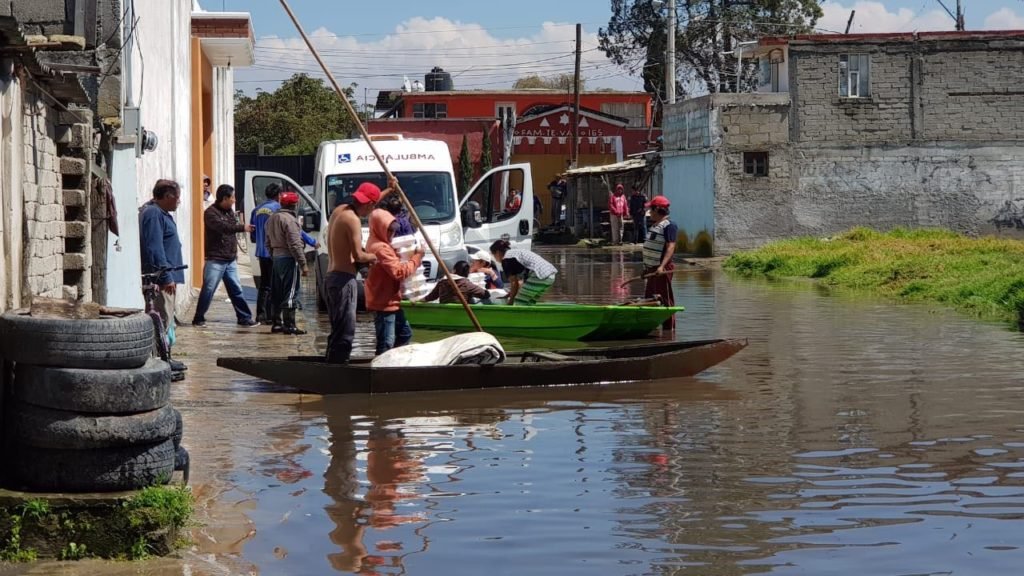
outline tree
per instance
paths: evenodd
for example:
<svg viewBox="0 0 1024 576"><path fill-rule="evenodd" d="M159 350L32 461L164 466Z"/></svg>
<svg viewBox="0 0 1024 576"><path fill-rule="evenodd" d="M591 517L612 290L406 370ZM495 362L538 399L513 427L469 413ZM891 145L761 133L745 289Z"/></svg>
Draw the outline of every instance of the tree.
<svg viewBox="0 0 1024 576"><path fill-rule="evenodd" d="M736 57L731 54L737 41L753 40L763 36L787 35L811 32L822 12L818 0L677 0L678 28L676 33L677 75L677 95L706 92L736 92L748 88L755 72L752 63L739 72ZM667 15L650 0L611 0L612 15L606 28L600 28L599 33L599 46L614 63L642 71L646 91L657 94L660 102L665 98L664 76Z"/></svg>
<svg viewBox="0 0 1024 576"><path fill-rule="evenodd" d="M468 192L472 183L473 173L473 164L469 151L467 135L464 134L462 145L458 161L459 173L458 185L460 197Z"/></svg>
<svg viewBox="0 0 1024 576"><path fill-rule="evenodd" d="M262 142L267 155L313 154L321 141L348 137L353 131L358 120L351 117L333 89L327 87L322 79L315 79L303 74L295 74L272 92L258 91L255 97L247 96L239 90L235 94L235 147L238 152L255 153ZM353 93L354 84L344 90L350 102L354 104Z"/></svg>
<svg viewBox="0 0 1024 576"><path fill-rule="evenodd" d="M480 162L480 166L481 176L491 169L493 167L492 148L491 137L489 131L490 126L486 126L483 131L483 138Z"/></svg>
<svg viewBox="0 0 1024 576"><path fill-rule="evenodd" d="M512 89L551 89L565 91L574 91L574 74L568 73L561 74L549 77L542 77L536 74L527 75L516 80ZM580 89L582 92L585 82L581 77L580 82Z"/></svg>

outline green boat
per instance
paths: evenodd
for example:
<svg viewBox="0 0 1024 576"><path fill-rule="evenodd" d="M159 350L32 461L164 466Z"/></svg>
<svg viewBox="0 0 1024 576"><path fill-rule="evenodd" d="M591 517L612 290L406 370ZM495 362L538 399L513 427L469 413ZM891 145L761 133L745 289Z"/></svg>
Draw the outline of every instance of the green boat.
<svg viewBox="0 0 1024 576"><path fill-rule="evenodd" d="M676 312L683 311L684 307L559 304L539 304L534 306L475 305L471 307L484 330L497 336L519 337L537 340L587 341L604 340L626 340L646 337ZM408 321L415 328L452 332L468 332L474 329L466 313L460 304L416 303L403 302L402 306Z"/></svg>

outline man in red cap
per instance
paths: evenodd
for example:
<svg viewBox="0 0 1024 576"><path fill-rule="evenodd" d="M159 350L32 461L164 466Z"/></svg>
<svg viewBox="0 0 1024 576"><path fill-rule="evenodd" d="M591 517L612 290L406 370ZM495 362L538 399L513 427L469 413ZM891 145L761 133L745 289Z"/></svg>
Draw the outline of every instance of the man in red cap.
<svg viewBox="0 0 1024 576"><path fill-rule="evenodd" d="M308 268L305 257L301 225L295 210L300 198L295 192L282 192L279 197L281 208L270 217L266 224L266 244L270 250L273 263L271 285L271 308L269 312L272 322L272 333L281 333L293 335L301 335L307 333L296 326L296 310L300 284L300 276L308 276Z"/></svg>
<svg viewBox="0 0 1024 576"><path fill-rule="evenodd" d="M659 298L664 306L674 306L675 302L671 284L674 265L672 259L675 251L678 231L677 226L669 220L670 202L665 196L660 195L653 198L647 205L650 209L651 219L653 223L648 232L647 238L644 243L642 256L645 276L648 276L645 291L645 298ZM668 330L675 330L675 319L674 315L663 323L662 328Z"/></svg>
<svg viewBox="0 0 1024 576"><path fill-rule="evenodd" d="M389 187L383 192L372 182L363 182L350 197L344 198L332 212L328 228L329 270L324 281L331 327L331 332L327 343L326 362L343 364L349 361L355 336L358 287L356 276L358 264L375 264L376 256L363 250L361 218L369 216L383 195L391 191L396 183L392 180Z"/></svg>

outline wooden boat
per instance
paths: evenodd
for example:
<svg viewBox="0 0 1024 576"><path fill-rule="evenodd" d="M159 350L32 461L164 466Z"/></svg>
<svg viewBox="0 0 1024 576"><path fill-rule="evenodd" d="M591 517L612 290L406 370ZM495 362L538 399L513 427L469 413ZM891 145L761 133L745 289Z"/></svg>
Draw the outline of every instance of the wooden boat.
<svg viewBox="0 0 1024 576"><path fill-rule="evenodd" d="M612 305L538 304L533 306L473 305L473 310L484 330L497 336L529 338L536 340L582 340L587 341L636 339L645 337L683 307ZM470 332L474 329L461 304L416 303L403 303L403 311L410 324L415 328L452 332Z"/></svg>
<svg viewBox="0 0 1024 576"><path fill-rule="evenodd" d="M569 350L559 352L519 352L509 354L504 363L490 366L468 365L429 367L371 368L370 358L357 359L346 365L328 364L320 357L263 358L259 357L226 357L217 359L218 366L303 391L316 394L356 394L555 385L655 380L695 375L728 359L747 345L747 340L731 339L705 340Z"/></svg>

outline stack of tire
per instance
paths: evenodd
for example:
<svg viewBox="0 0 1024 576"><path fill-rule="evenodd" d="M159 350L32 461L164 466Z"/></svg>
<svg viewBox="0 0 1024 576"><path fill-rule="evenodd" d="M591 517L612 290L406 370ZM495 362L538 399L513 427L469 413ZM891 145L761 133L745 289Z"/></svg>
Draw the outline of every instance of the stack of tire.
<svg viewBox="0 0 1024 576"><path fill-rule="evenodd" d="M102 316L98 319L55 319L31 317L24 309L0 315L0 357L13 364L13 380L8 376L3 396L4 480L9 487L29 491L64 492L99 492L132 490L170 481L174 470L183 470L187 483L188 452L180 445L182 434L181 415L169 404L171 369L164 361L153 357L153 322L147 314L137 313L122 317Z"/></svg>

